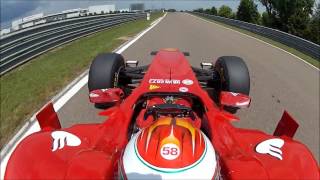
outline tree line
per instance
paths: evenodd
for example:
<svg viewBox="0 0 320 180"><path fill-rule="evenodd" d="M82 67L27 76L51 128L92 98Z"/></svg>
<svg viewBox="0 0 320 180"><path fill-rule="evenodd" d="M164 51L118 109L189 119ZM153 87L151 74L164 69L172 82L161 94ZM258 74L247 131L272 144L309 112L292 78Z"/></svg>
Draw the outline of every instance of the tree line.
<svg viewBox="0 0 320 180"><path fill-rule="evenodd" d="M320 45L320 3L316 5L314 0L259 0L261 4L265 7L265 11L261 15L257 8L257 4L255 4L254 0L241 0L236 12L233 12L231 8L223 4L218 10L216 7L206 9L200 8L193 11L203 13L220 16L228 18L235 19L251 23L257 24L276 29L298 36L311 41L315 43Z"/></svg>

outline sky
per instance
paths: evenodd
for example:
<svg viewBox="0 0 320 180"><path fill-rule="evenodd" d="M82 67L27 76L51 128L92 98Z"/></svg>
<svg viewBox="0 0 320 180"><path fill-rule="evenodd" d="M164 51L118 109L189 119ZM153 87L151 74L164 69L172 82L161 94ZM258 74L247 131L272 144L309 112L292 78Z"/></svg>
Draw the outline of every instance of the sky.
<svg viewBox="0 0 320 180"><path fill-rule="evenodd" d="M164 8L168 9L170 8L174 8L178 10L191 10L199 8L208 8L214 6L219 7L224 4L229 6L235 10L240 2L239 0L177 0L173 1L167 0L139 0L141 1L133 0L118 0L114 1L98 0L1 0L1 29L7 27L11 25L11 21L28 16L39 13L49 14L56 13L69 9L82 8L86 8L91 5L115 4L116 9L120 9L129 8L130 4L135 3L144 3L146 9L155 9Z"/></svg>
<svg viewBox="0 0 320 180"><path fill-rule="evenodd" d="M218 8L223 5L229 5L235 12L241 0L139 0L141 1L133 0L116 0L112 1L100 0L0 0L1 4L1 29L5 28L11 25L11 21L28 16L39 13L49 14L58 13L64 10L70 9L81 8L86 8L91 5L115 4L116 9L120 9L129 8L130 4L135 3L144 3L146 9L154 9L167 8L165 9L173 8L179 10L191 10L199 8L210 8L214 6ZM263 13L264 7L256 0L256 2L258 5L258 10Z"/></svg>

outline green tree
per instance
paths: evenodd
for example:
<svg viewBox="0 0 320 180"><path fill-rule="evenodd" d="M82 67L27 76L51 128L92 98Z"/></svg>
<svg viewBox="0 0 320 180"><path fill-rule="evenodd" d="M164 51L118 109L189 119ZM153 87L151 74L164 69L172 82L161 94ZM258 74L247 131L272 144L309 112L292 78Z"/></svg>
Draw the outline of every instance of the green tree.
<svg viewBox="0 0 320 180"><path fill-rule="evenodd" d="M267 14L270 15L272 14L273 9L272 0L260 0L261 4L264 6L265 6Z"/></svg>
<svg viewBox="0 0 320 180"><path fill-rule="evenodd" d="M169 12L176 12L176 9L171 8L171 9L166 10Z"/></svg>
<svg viewBox="0 0 320 180"><path fill-rule="evenodd" d="M217 10L215 6L214 5L211 9L211 14L213 15L217 15L218 14Z"/></svg>
<svg viewBox="0 0 320 180"><path fill-rule="evenodd" d="M234 12L232 12L232 14L230 18L232 19L236 19L236 13Z"/></svg>
<svg viewBox="0 0 320 180"><path fill-rule="evenodd" d="M271 27L277 28L283 31L296 34L297 35L301 35L304 30L307 26L309 22L310 18L310 16L312 13L312 9L314 4L314 0L260 0L260 1L265 7L268 14L269 22L271 23Z"/></svg>
<svg viewBox="0 0 320 180"><path fill-rule="evenodd" d="M262 25L269 27L272 27L272 24L271 19L268 13L267 12L263 12L262 15Z"/></svg>
<svg viewBox="0 0 320 180"><path fill-rule="evenodd" d="M212 9L208 8L204 10L204 13L209 14L211 14L211 10Z"/></svg>
<svg viewBox="0 0 320 180"><path fill-rule="evenodd" d="M219 8L218 15L223 17L230 18L232 17L232 10L229 6L223 5Z"/></svg>
<svg viewBox="0 0 320 180"><path fill-rule="evenodd" d="M315 12L312 17L311 21L308 28L308 39L320 45L320 2L317 6L317 8Z"/></svg>
<svg viewBox="0 0 320 180"><path fill-rule="evenodd" d="M242 21L246 21L246 22L258 24L259 22L260 15L257 9L257 5L255 4L253 0L241 0L239 7L238 5L238 10L236 15L237 19L241 20Z"/></svg>
<svg viewBox="0 0 320 180"><path fill-rule="evenodd" d="M192 10L195 12L203 13L204 12L203 8L199 8L199 9Z"/></svg>

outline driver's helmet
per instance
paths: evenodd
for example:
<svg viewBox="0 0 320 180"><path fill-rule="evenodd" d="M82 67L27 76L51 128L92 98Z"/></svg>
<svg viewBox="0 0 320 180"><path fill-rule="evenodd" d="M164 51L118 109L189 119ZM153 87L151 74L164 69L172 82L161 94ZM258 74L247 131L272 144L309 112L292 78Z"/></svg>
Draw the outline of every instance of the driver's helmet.
<svg viewBox="0 0 320 180"><path fill-rule="evenodd" d="M215 177L218 173L216 172L218 168L215 151L209 139L197 128L193 124L191 118L167 117L161 117L155 121L148 127L141 130L132 137L126 147L123 155L120 159L119 168L119 177L126 179L215 179Z"/></svg>

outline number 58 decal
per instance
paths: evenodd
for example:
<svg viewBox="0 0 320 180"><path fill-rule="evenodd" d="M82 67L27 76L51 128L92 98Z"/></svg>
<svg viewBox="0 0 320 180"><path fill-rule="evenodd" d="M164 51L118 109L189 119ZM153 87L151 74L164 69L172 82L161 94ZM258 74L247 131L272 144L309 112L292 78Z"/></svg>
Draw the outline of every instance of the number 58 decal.
<svg viewBox="0 0 320 180"><path fill-rule="evenodd" d="M180 150L178 146L174 144L170 143L171 144L166 144L162 146L160 151L161 151L160 153L163 158L168 160L172 160L177 158L180 154Z"/></svg>

